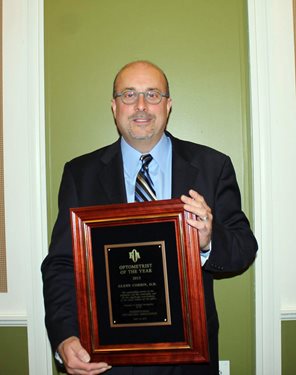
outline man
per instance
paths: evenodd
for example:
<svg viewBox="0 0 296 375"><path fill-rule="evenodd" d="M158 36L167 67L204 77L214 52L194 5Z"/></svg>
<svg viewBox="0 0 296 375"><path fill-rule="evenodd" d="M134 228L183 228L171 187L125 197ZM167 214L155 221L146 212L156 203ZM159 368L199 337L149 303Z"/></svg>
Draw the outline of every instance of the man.
<svg viewBox="0 0 296 375"><path fill-rule="evenodd" d="M98 374L106 371L111 375L157 375L218 374L218 322L213 293L213 277L217 272L236 273L247 269L255 258L257 243L250 229L248 221L241 209L240 196L233 167L229 158L221 153L207 147L176 139L166 131L167 124L172 104L166 77L160 68L146 61L139 61L128 64L119 71L114 82L112 108L117 128L121 136L117 142L94 152L77 158L66 164L64 171L59 194L59 213L53 232L49 253L42 265L47 330L54 353L61 358L69 374ZM153 157L148 166L148 174L153 190L158 199L181 197L186 210L196 215L196 220L190 220L189 224L198 230L203 268L203 274L210 356L210 363L167 366L136 366L112 367L105 363L89 363L89 355L80 343L78 329L69 212L70 207L129 202L135 201L135 185L138 172L141 168L140 156L149 154Z"/></svg>

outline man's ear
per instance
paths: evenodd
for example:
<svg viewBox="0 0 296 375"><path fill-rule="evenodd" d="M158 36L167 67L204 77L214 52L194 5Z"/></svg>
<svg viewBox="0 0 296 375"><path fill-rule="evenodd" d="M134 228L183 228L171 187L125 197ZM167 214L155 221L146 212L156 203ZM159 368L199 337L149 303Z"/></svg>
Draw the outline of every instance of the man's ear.
<svg viewBox="0 0 296 375"><path fill-rule="evenodd" d="M113 114L114 119L116 119L116 101L117 100L113 99L111 101L111 107Z"/></svg>
<svg viewBox="0 0 296 375"><path fill-rule="evenodd" d="M169 98L167 100L167 115L168 117L170 113L172 108L172 100L173 99Z"/></svg>

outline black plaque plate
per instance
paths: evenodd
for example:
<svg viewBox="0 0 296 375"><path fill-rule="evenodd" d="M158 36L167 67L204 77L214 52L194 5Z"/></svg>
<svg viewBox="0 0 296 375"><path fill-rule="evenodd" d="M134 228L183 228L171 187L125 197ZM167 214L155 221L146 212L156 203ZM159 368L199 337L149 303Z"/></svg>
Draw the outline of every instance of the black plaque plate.
<svg viewBox="0 0 296 375"><path fill-rule="evenodd" d="M125 327L165 325L171 324L170 305L169 300L165 245L164 241L156 241L154 242L105 245L105 254L110 322L110 327Z"/></svg>

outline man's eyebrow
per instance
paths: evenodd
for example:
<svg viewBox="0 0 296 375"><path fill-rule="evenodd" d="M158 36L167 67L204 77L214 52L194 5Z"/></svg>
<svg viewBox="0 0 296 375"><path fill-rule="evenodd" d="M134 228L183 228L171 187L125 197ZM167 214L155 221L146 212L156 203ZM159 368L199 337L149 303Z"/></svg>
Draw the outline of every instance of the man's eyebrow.
<svg viewBox="0 0 296 375"><path fill-rule="evenodd" d="M133 91L139 91L134 87L125 87L125 88L120 91L130 90ZM155 87L149 87L144 90L147 91L156 90L161 91L161 90Z"/></svg>
<svg viewBox="0 0 296 375"><path fill-rule="evenodd" d="M124 87L126 88L122 89L122 91L129 90L133 91L137 91L136 88L132 87Z"/></svg>

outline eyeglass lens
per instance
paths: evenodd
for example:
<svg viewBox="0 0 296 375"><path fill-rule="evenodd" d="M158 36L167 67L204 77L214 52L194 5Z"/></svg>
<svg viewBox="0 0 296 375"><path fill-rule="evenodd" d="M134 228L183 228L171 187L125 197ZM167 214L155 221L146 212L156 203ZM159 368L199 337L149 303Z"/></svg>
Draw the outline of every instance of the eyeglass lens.
<svg viewBox="0 0 296 375"><path fill-rule="evenodd" d="M122 92L121 98L124 104L131 104L135 103L138 99L139 94L143 94L145 99L148 103L155 104L159 104L162 98L162 97L161 93L155 90L151 90L144 92L138 92L134 90L127 90Z"/></svg>

